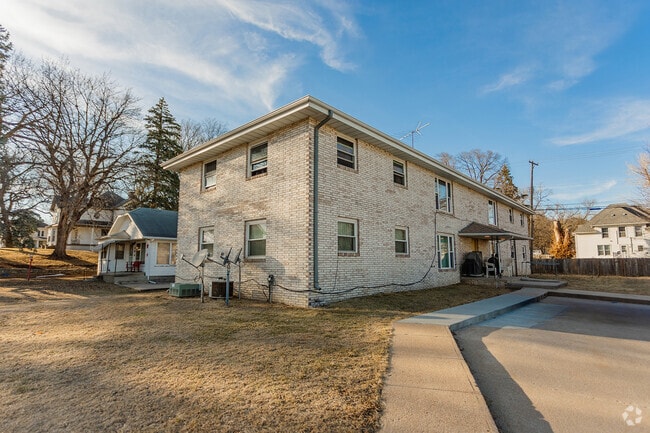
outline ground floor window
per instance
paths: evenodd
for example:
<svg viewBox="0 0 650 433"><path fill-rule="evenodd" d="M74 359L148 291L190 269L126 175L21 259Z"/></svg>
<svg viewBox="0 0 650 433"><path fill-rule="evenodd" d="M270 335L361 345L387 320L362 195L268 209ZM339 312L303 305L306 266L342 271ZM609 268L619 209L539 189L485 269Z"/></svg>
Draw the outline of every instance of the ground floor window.
<svg viewBox="0 0 650 433"><path fill-rule="evenodd" d="M115 258L117 260L123 260L125 256L125 244L121 243L117 243L116 245Z"/></svg>
<svg viewBox="0 0 650 433"><path fill-rule="evenodd" d="M438 235L437 243L438 265L439 269L453 269L455 266L455 257L454 240L453 236L445 235Z"/></svg>
<svg viewBox="0 0 650 433"><path fill-rule="evenodd" d="M176 243L170 242L157 242L157 255L156 264L161 265L172 265L176 264Z"/></svg>
<svg viewBox="0 0 650 433"><path fill-rule="evenodd" d="M408 235L408 228L404 227L396 227L395 230L395 253L399 255L405 255L409 254Z"/></svg>
<svg viewBox="0 0 650 433"><path fill-rule="evenodd" d="M214 243L214 229L209 227L199 228L199 251L203 249L208 249L208 255L211 256L213 255Z"/></svg>
<svg viewBox="0 0 650 433"><path fill-rule="evenodd" d="M358 253L358 229L356 220L346 219L342 219L338 221L338 253Z"/></svg>
<svg viewBox="0 0 650 433"><path fill-rule="evenodd" d="M598 256L607 256L611 255L611 246L609 245L599 245L597 246L598 252Z"/></svg>
<svg viewBox="0 0 650 433"><path fill-rule="evenodd" d="M253 258L266 256L266 236L267 232L266 227L266 220L258 220L246 222L246 257L250 257Z"/></svg>

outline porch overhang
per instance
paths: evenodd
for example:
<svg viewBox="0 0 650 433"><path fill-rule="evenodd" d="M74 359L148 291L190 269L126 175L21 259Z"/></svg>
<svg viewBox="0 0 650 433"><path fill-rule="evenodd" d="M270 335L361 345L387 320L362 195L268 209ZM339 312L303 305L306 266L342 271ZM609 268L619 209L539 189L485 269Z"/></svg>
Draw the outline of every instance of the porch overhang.
<svg viewBox="0 0 650 433"><path fill-rule="evenodd" d="M531 240L532 238L528 236L513 232L511 232L495 227L474 222L459 231L459 236L477 239L492 240L502 241L507 240Z"/></svg>
<svg viewBox="0 0 650 433"><path fill-rule="evenodd" d="M98 244L95 248L95 251L100 251L104 248L111 244L119 242L131 240L131 238L127 232L123 230L119 232L112 235L103 237L99 240Z"/></svg>

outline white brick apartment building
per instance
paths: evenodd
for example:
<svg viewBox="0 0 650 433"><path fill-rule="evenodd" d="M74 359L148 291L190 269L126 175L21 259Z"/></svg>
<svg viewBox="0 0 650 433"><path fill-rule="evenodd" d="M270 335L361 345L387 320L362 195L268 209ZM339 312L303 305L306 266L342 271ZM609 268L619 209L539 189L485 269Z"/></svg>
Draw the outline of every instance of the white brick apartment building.
<svg viewBox="0 0 650 433"><path fill-rule="evenodd" d="M259 299L268 298L267 276L274 275L272 301L300 306L308 306L380 292L418 289L459 283L464 253L481 250L484 259L497 252L505 275L529 275L528 208L448 167L411 147L312 97L306 96L167 161L163 167L180 173L178 252L190 257L199 249L208 248L217 258L222 251L242 249L242 296ZM177 267L176 282L186 282L197 277L197 269L181 261ZM206 286L225 274L224 268L208 261L204 270Z"/></svg>

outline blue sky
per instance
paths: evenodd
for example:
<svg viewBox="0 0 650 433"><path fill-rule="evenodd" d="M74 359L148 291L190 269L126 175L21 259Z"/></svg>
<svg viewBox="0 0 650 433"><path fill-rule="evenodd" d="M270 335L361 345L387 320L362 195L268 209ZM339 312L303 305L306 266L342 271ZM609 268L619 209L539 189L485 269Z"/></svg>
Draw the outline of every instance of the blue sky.
<svg viewBox="0 0 650 433"><path fill-rule="evenodd" d="M233 128L308 93L399 139L421 123L429 123L414 140L415 147L432 156L445 152L454 154L475 148L497 152L507 158L516 184L524 189L530 182L530 160L536 161L535 183L551 193L549 203L576 204L590 199L601 205L639 200L638 191L628 167L650 142L650 4L646 1L488 1L356 1L142 0L1 0L0 23L9 30L15 48L32 59L65 57L86 73L109 73L118 83L140 97L143 113L164 95L177 119L217 118Z"/></svg>

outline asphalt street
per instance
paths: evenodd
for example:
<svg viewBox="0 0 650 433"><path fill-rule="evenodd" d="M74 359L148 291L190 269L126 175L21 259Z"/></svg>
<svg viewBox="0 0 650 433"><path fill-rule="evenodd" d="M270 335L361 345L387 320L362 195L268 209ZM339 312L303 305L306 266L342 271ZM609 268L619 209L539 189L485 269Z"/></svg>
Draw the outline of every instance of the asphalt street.
<svg viewBox="0 0 650 433"><path fill-rule="evenodd" d="M456 332L455 337L497 424L501 433L587 433L650 432L650 306L643 305L552 297Z"/></svg>

